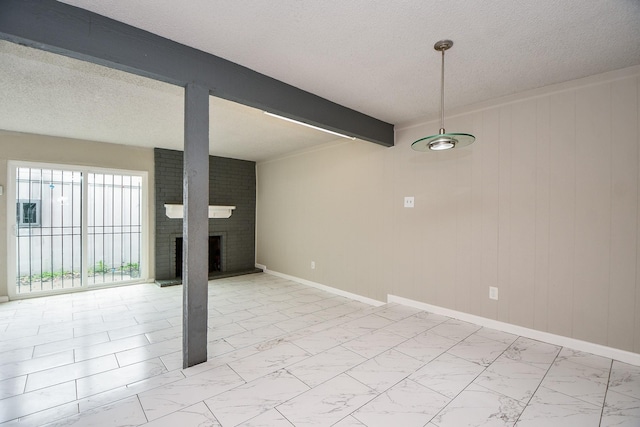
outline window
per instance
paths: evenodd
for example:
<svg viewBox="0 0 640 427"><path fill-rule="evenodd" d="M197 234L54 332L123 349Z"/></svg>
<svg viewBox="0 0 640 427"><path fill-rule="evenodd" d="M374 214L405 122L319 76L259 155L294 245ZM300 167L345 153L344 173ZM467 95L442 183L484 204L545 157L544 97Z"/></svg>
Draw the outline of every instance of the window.
<svg viewBox="0 0 640 427"><path fill-rule="evenodd" d="M19 227L40 227L40 201L26 200L19 200L16 205L16 221Z"/></svg>

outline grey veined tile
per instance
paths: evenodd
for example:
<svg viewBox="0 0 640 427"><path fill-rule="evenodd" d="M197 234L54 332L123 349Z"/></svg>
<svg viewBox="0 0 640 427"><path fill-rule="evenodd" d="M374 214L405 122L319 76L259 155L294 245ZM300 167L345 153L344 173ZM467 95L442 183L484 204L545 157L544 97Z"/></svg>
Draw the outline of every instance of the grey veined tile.
<svg viewBox="0 0 640 427"><path fill-rule="evenodd" d="M547 370L526 363L514 361L501 357L484 371L474 382L476 384L523 402L528 401L539 386Z"/></svg>
<svg viewBox="0 0 640 427"><path fill-rule="evenodd" d="M617 361L613 361L608 390L623 394L631 397L635 399L640 399L640 366L635 366Z"/></svg>
<svg viewBox="0 0 640 427"><path fill-rule="evenodd" d="M525 404L506 396L488 389L473 384L462 392L444 409L431 422L439 427L454 427L467 426L482 427L486 426L507 427L512 427L525 408Z"/></svg>
<svg viewBox="0 0 640 427"><path fill-rule="evenodd" d="M618 393L610 389L607 392L604 409L602 414L601 427L635 427L640 426L640 399L636 399L624 394Z"/></svg>
<svg viewBox="0 0 640 427"><path fill-rule="evenodd" d="M294 426L325 426L334 424L374 398L378 393L347 375L341 375L314 388L300 395L277 407L278 411L284 415Z"/></svg>
<svg viewBox="0 0 640 427"><path fill-rule="evenodd" d="M277 406L309 390L307 386L298 379L285 371L281 370L272 374L240 386L215 396L205 401L217 419L224 425L234 426L258 416L271 410Z"/></svg>
<svg viewBox="0 0 640 427"><path fill-rule="evenodd" d="M449 403L450 399L411 380L404 380L377 397L354 413L353 416L368 427L385 427L394 425L406 427L422 427L445 407Z"/></svg>
<svg viewBox="0 0 640 427"><path fill-rule="evenodd" d="M562 393L559 393L541 386L533 397L531 401L520 417L516 427L599 427L600 415L601 407L573 398Z"/></svg>
<svg viewBox="0 0 640 427"><path fill-rule="evenodd" d="M145 427L168 427L185 426L220 427L221 425L203 401L196 404L172 413L163 417L142 425Z"/></svg>
<svg viewBox="0 0 640 427"><path fill-rule="evenodd" d="M472 382L484 371L484 367L475 363L445 353L427 364L412 374L409 378L424 386L436 391L441 394L450 398L454 398Z"/></svg>
<svg viewBox="0 0 640 427"><path fill-rule="evenodd" d="M549 370L543 382L545 387L602 407L604 401L609 375L609 370L596 368L591 366L572 362L565 359L556 361Z"/></svg>

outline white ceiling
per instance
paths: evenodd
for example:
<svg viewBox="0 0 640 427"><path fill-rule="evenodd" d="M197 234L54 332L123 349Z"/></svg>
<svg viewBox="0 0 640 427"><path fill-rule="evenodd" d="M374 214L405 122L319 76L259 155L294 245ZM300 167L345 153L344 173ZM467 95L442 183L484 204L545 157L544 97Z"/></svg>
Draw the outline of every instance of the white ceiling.
<svg viewBox="0 0 640 427"><path fill-rule="evenodd" d="M222 0L136 0L61 0L224 58L356 110L397 125L438 117L440 58L432 43L448 37L456 44L447 54L446 87L448 109L464 106L539 87L640 64L640 0L542 0L530 1L496 0L475 1L461 0L322 0L234 1ZM0 108L0 128L120 143L182 148L182 89L162 83L5 43L0 43L0 88L3 98ZM262 160L331 140L335 137L270 118L255 110L212 97L211 154L251 160Z"/></svg>

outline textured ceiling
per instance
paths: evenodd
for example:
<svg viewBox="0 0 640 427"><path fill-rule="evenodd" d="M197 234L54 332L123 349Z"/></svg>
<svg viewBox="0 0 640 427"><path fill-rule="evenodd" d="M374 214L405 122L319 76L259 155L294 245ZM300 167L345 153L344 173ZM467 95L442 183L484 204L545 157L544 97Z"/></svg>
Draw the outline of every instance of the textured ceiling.
<svg viewBox="0 0 640 427"><path fill-rule="evenodd" d="M438 117L440 56L432 47L435 41L445 38L454 40L455 45L447 54L446 88L448 108L460 107L543 86L640 64L640 0L491 0L479 1L457 0L348 0L280 0L273 2L252 0L191 0L187 2L172 0L61 0L71 5L78 6L224 58L379 119L398 125ZM152 135L155 140L169 139L180 146L182 135L180 90L121 73L95 71L85 79L111 80L109 90L121 94L117 97L101 95L103 100L92 107L96 112L81 108L78 114L94 114L115 120L110 124L88 126L85 138L127 143ZM309 144L294 141L299 135L279 135L258 111L214 99L212 117L230 115L227 128L223 120L211 129L224 142L235 138L233 144L220 143L221 155L258 160L332 139L307 130L301 131ZM74 81L68 81L64 90L53 90L49 102L57 104L56 96L69 96L68 103L73 104ZM40 77L44 84L64 86L65 76ZM167 106L146 111L144 103ZM70 65L78 75L92 72ZM172 126L170 133L162 126ZM115 122L121 129L113 130Z"/></svg>

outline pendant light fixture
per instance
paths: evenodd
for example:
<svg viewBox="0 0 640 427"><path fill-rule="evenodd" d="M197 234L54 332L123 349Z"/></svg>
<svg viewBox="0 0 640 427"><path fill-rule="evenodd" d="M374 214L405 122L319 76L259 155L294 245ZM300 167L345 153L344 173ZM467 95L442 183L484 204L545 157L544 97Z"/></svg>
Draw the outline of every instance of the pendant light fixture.
<svg viewBox="0 0 640 427"><path fill-rule="evenodd" d="M440 151L463 147L469 145L474 142L475 138L473 135L464 133L447 133L444 128L444 61L445 51L451 48L454 43L450 40L442 40L435 43L434 50L442 52L441 81L441 103L440 107L441 119L441 126L438 134L419 139L412 143L412 149L419 151L429 151L427 150Z"/></svg>

